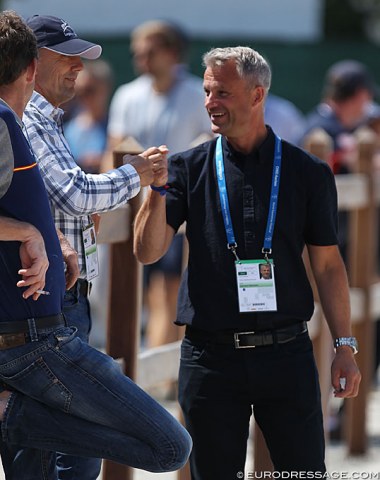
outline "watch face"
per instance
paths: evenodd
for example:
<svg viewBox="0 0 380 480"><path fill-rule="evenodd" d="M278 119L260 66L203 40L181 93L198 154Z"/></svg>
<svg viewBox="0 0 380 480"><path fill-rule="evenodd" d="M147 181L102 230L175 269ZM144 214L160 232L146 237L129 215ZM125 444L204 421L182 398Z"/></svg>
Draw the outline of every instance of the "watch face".
<svg viewBox="0 0 380 480"><path fill-rule="evenodd" d="M347 346L351 347L354 353L354 354L358 353L358 345L357 341L355 337L340 337L342 338L337 338L334 343L336 348L342 346Z"/></svg>
<svg viewBox="0 0 380 480"><path fill-rule="evenodd" d="M352 337L350 340L349 346L353 349L354 354L358 353L358 344L356 338Z"/></svg>

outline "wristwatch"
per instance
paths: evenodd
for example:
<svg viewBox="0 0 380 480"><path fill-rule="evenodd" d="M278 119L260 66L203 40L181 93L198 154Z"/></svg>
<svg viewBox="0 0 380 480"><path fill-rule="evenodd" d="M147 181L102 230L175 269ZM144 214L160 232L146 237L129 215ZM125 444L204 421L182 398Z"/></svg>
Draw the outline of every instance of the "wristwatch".
<svg viewBox="0 0 380 480"><path fill-rule="evenodd" d="M354 337L339 337L334 340L334 346L335 348L343 346L348 346L352 349L354 354L358 354L358 343L356 338Z"/></svg>

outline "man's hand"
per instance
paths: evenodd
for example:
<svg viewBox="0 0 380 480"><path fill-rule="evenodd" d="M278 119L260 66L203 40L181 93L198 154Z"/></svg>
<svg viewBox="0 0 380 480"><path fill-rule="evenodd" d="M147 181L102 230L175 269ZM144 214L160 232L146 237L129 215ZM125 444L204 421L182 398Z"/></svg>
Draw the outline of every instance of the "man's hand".
<svg viewBox="0 0 380 480"><path fill-rule="evenodd" d="M22 276L22 280L16 283L18 287L28 287L23 293L23 297L26 299L32 296L33 300L37 300L40 295L36 290L42 290L45 285L45 277L49 264L45 248L44 240L39 231L30 225L25 239L22 239L19 253L22 267L18 273Z"/></svg>
<svg viewBox="0 0 380 480"><path fill-rule="evenodd" d="M149 158L153 165L153 169L154 177L152 184L157 187L159 187L167 184L168 178L168 166L167 155L169 151L165 145L162 145L152 153L149 154Z"/></svg>
<svg viewBox="0 0 380 480"><path fill-rule="evenodd" d="M161 172L163 162L166 162L166 156L168 151L166 147L162 146L160 147L151 147L138 155L124 155L123 159L124 163L132 165L136 170L140 177L140 183L142 187L149 185L156 181L156 175L162 175L162 170Z"/></svg>
<svg viewBox="0 0 380 480"><path fill-rule="evenodd" d="M78 260L78 255L76 251L72 248L70 244L66 238L58 228L57 232L60 243L61 248L64 261L66 265L65 280L66 278L66 290L68 290L74 285L78 278L80 273L79 269Z"/></svg>
<svg viewBox="0 0 380 480"><path fill-rule="evenodd" d="M307 247L314 276L317 286L324 314L328 323L332 338L351 337L350 316L350 306L349 287L345 267L337 245L324 246L308 245ZM355 397L358 393L361 376L355 361L352 349L348 346L341 346L336 348L336 354L332 364L331 372L332 376L332 385L334 389L334 396L341 398ZM330 295L333 290L335 295Z"/></svg>
<svg viewBox="0 0 380 480"><path fill-rule="evenodd" d="M334 390L334 396L340 398L348 398L357 396L361 379L361 375L356 363L351 347L347 346L338 347L332 365L332 383Z"/></svg>

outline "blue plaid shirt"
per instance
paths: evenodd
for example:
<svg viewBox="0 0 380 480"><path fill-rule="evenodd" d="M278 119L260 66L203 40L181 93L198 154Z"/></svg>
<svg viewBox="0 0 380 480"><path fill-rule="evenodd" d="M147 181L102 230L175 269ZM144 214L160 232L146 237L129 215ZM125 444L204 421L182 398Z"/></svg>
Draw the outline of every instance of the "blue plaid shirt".
<svg viewBox="0 0 380 480"><path fill-rule="evenodd" d="M85 277L86 270L82 237L82 229L91 222L90 214L112 210L124 204L138 193L140 189L140 181L136 170L130 165L126 165L103 174L85 174L76 163L63 134L62 122L63 110L52 106L40 93L34 92L24 112L23 121L26 129L26 133L35 154L47 190L55 225L61 230L78 254L81 276Z"/></svg>

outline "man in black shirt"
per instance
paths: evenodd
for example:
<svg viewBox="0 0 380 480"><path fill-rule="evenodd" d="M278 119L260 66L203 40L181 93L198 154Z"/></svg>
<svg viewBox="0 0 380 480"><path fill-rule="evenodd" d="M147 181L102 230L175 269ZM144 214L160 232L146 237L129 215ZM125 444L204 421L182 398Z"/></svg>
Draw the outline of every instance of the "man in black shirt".
<svg viewBox="0 0 380 480"><path fill-rule="evenodd" d="M318 377L306 324L313 312L314 304L302 257L303 248L306 244L324 311L337 349L332 368L332 384L338 397L356 396L361 377L354 359L355 339L351 337L349 295L346 272L337 245L337 200L333 174L326 164L279 138L264 122L264 104L271 82L270 68L262 56L248 47L212 49L204 56L205 72L204 76L205 102L217 139L171 157L169 173L164 159L155 164L155 180L135 222L135 252L141 262L151 263L164 254L180 225L186 220L186 232L189 243L189 259L180 290L176 323L186 325L186 335L182 345L179 384L179 398L187 426L194 442L191 464L192 480L205 480L243 478L250 418L252 411L263 432L276 470L324 472L324 439ZM270 263L272 276L270 281L259 278L262 263ZM345 388L341 388L341 378L346 378Z"/></svg>

